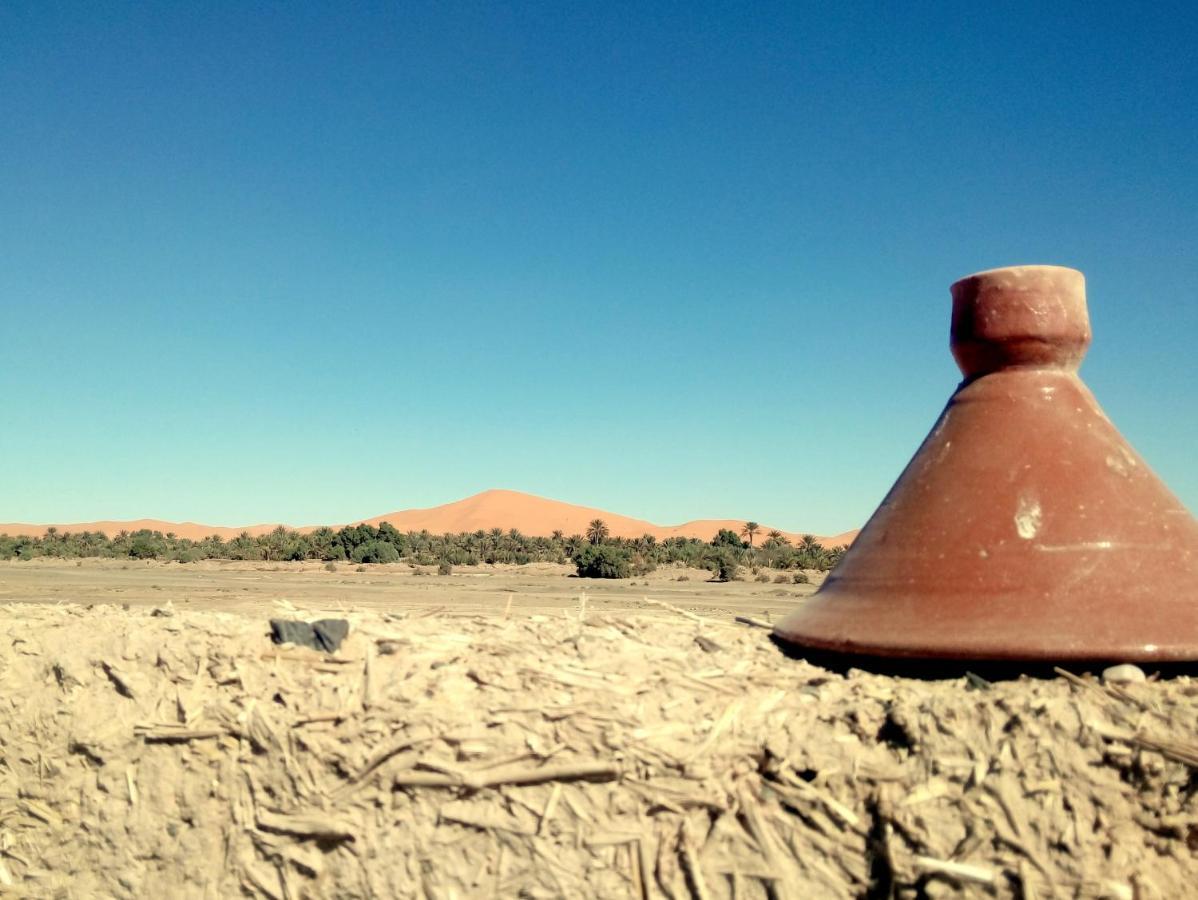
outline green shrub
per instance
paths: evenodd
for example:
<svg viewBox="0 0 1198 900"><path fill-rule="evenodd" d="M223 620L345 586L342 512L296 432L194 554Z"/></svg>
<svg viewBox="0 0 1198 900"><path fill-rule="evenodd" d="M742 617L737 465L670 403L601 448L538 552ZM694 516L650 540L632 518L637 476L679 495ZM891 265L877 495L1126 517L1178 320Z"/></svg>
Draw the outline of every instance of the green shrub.
<svg viewBox="0 0 1198 900"><path fill-rule="evenodd" d="M714 560L715 568L715 580L721 582L730 582L738 579L739 575L739 565L730 553L725 552L717 555Z"/></svg>
<svg viewBox="0 0 1198 900"><path fill-rule="evenodd" d="M371 540L355 548L352 555L353 561L361 563L388 563L397 562L400 557L398 550L390 542L378 540Z"/></svg>
<svg viewBox="0 0 1198 900"><path fill-rule="evenodd" d="M165 552L165 542L159 537L148 531L139 531L133 535L129 548L128 555L136 559L154 559Z"/></svg>
<svg viewBox="0 0 1198 900"><path fill-rule="evenodd" d="M631 577L631 561L627 551L614 546L589 544L580 548L573 557L579 577L619 579Z"/></svg>
<svg viewBox="0 0 1198 900"><path fill-rule="evenodd" d="M642 576L652 573L657 569L657 564L653 559L644 555L638 553L632 558L631 567L633 575Z"/></svg>
<svg viewBox="0 0 1198 900"><path fill-rule="evenodd" d="M729 529L720 529L711 543L713 547L727 547L737 549L743 549L746 545L735 532Z"/></svg>

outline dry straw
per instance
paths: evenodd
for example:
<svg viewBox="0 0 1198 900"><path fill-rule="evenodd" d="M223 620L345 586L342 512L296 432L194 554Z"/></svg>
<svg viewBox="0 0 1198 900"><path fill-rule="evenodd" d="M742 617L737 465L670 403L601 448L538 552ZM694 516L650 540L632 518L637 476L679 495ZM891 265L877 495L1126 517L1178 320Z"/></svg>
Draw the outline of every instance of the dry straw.
<svg viewBox="0 0 1198 900"><path fill-rule="evenodd" d="M19 896L473 897L477 896L695 898L903 896L1175 897L1193 885L1198 819L1191 788L1198 761L1196 687L1186 680L1107 687L1084 676L995 684L980 692L967 680L926 683L852 673L846 678L782 657L759 630L645 598L645 614L605 615L581 598L571 615L526 617L507 609L495 617L354 614L352 634L335 657L268 646L263 621L226 615L21 606L0 609L0 676L5 686L0 734L0 894Z"/></svg>

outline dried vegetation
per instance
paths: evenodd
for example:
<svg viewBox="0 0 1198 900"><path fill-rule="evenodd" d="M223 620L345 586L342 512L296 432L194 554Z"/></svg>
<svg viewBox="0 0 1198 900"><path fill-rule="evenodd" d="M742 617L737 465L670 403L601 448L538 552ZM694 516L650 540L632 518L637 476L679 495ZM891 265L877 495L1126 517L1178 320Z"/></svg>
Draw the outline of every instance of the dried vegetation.
<svg viewBox="0 0 1198 900"><path fill-rule="evenodd" d="M650 616L588 615L584 604L566 617L350 614L352 634L335 657L268 644L265 621L220 613L131 612L115 607L0 606L0 895L151 897L673 897L677 898L994 896L1150 898L1182 896L1196 878L1198 686L1187 680L1108 687L1086 678L987 684L964 680L927 683L855 673L845 677L781 657L760 629L665 608Z"/></svg>

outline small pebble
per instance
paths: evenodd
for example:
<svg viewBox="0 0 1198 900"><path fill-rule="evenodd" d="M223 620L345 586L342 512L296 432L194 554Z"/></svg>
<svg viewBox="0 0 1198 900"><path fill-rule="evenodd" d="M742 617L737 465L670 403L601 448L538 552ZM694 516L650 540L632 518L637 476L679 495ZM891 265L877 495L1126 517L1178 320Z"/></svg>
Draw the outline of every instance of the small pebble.
<svg viewBox="0 0 1198 900"><path fill-rule="evenodd" d="M1124 684L1146 682L1146 675L1140 667L1130 664L1122 664L1106 668L1102 674L1103 681L1107 683Z"/></svg>

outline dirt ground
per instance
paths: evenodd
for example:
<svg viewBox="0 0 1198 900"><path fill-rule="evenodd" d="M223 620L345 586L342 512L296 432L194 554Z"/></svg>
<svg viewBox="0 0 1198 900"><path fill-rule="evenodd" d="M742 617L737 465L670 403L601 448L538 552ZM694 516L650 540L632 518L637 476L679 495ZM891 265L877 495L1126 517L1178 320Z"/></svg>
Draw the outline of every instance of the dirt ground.
<svg viewBox="0 0 1198 900"><path fill-rule="evenodd" d="M851 671L843 676L783 656L760 629L733 619L776 617L813 588L748 582L718 586L664 571L634 585L580 582L558 567L415 576L406 567L328 572L318 566L31 563L0 567L0 896L267 898L464 897L799 898L1075 897L1144 900L1190 896L1198 873L1198 685L1189 679L1112 685L1085 675L988 683L975 678L926 682ZM350 635L334 655L269 643L268 618L348 618Z"/></svg>
<svg viewBox="0 0 1198 900"><path fill-rule="evenodd" d="M490 615L504 613L510 599L513 611L549 613L575 608L580 593L586 591L593 610L656 610L641 600L646 594L687 610L712 617L744 614L767 619L785 614L822 583L822 573L807 572L811 584L758 583L747 569L744 581L717 584L706 570L670 567L630 580L578 579L573 566L549 564L456 567L452 575L438 576L436 566L415 567L405 564L359 566L339 562L331 573L320 562L284 563L214 561L186 564L145 561L35 559L23 562L0 562L0 602L31 603L128 604L132 607L161 605L169 598L175 606L189 609L259 614L277 600L327 607L381 611L443 610L450 615ZM770 572L771 579L791 574Z"/></svg>

